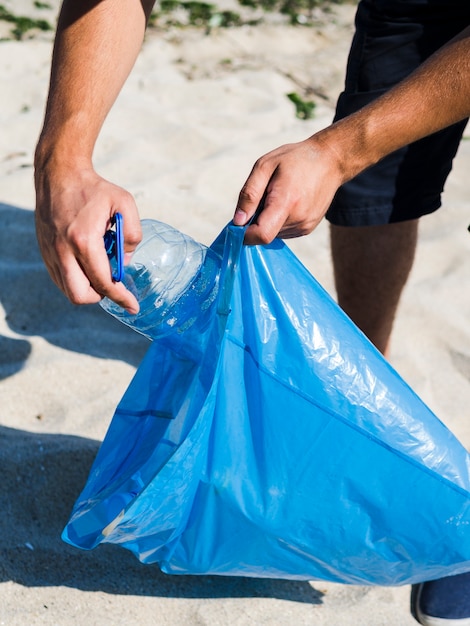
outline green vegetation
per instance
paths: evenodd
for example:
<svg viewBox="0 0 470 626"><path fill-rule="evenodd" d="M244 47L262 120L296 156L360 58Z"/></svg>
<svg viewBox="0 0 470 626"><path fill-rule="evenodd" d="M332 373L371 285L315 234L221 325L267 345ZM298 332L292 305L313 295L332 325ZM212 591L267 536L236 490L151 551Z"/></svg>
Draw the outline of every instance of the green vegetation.
<svg viewBox="0 0 470 626"><path fill-rule="evenodd" d="M226 28L235 26L239 26L243 23L239 14L235 12L227 10L220 11L215 5L197 0L160 0L160 11L153 11L148 25L155 27L162 25L170 25L182 27L186 25L200 27L204 27L208 30L214 27L221 27Z"/></svg>
<svg viewBox="0 0 470 626"><path fill-rule="evenodd" d="M287 94L287 97L294 103L296 110L296 115L299 119L306 120L311 119L314 115L315 103L312 101L306 101L301 98L296 92Z"/></svg>
<svg viewBox="0 0 470 626"><path fill-rule="evenodd" d="M235 11L221 10L213 4L198 0L160 0L150 19L149 25L155 27L159 26L163 27L169 25L183 27L188 25L193 26L204 27L208 30L214 27L233 27L245 24L255 24L261 22L263 14L272 13L279 13L285 16L290 24L310 26L314 23L314 9L319 8L328 9L336 0L238 0L241 8L245 10L245 18Z"/></svg>
<svg viewBox="0 0 470 626"><path fill-rule="evenodd" d="M178 28L190 27L203 28L209 33L213 28L227 28L245 25L256 25L264 20L264 16L277 13L285 17L285 21L295 26L313 26L315 22L315 9L329 10L332 4L349 0L238 0L240 7L240 13L230 10L221 10L214 4L200 0L159 0L149 19L149 27L164 29L170 26ZM26 35L36 31L51 31L54 27L46 20L16 15L0 4L0 20L11 24L10 37L21 41ZM295 106L295 114L299 119L308 120L314 116L315 102L303 99L298 93L293 92L286 95ZM51 10L53 8L47 1L33 0L32 4L37 9ZM224 59L219 63L226 66L231 64L231 59Z"/></svg>
<svg viewBox="0 0 470 626"><path fill-rule="evenodd" d="M315 24L315 9L320 8L327 11L336 0L238 0L242 15L233 11L222 11L214 4L198 0L159 0L157 7L152 13L148 26L163 29L169 26L183 28L187 26L202 27L208 32L217 27L226 28L250 24L255 25L264 20L263 16L270 13L277 13L285 16L285 21L295 26L311 26ZM315 102L304 98L297 93L293 92L286 95L295 106L296 117L303 120L308 120L314 117ZM231 61L224 59L220 65L229 65Z"/></svg>
<svg viewBox="0 0 470 626"><path fill-rule="evenodd" d="M242 6L250 7L254 9L261 9L266 12L275 12L280 13L288 17L291 24L296 25L300 24L305 25L310 25L313 21L313 10L319 6L327 7L330 3L326 0L238 0Z"/></svg>
<svg viewBox="0 0 470 626"><path fill-rule="evenodd" d="M24 16L18 16L11 13L2 5L0 5L0 19L14 25L10 32L13 38L17 40L22 40L25 34L32 30L36 30L47 31L52 30L52 25L45 20L32 18Z"/></svg>

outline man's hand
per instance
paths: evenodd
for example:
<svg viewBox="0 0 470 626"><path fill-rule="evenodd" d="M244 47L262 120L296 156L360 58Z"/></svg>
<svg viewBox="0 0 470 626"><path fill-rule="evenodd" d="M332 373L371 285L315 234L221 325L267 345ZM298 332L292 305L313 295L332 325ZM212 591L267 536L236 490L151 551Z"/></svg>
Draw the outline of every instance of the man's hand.
<svg viewBox="0 0 470 626"><path fill-rule="evenodd" d="M245 237L245 244L269 244L275 237L292 238L308 234L313 231L325 214L338 188L343 181L341 167L335 154L319 134L299 143L284 145L261 157L255 164L240 193L234 219L235 225L244 225L250 220L260 206L261 210L255 220L247 229Z"/></svg>
<svg viewBox="0 0 470 626"><path fill-rule="evenodd" d="M46 266L55 283L74 304L97 303L104 295L132 313L136 313L139 307L135 297L120 283L113 282L109 263L104 246L103 237L115 213L120 212L123 216L125 252L128 258L141 238L140 221L136 205L131 195L123 189L110 183L97 175L91 167L78 167L64 172L62 167L58 172L52 168L36 166L37 203L36 208L36 227L39 246Z"/></svg>
<svg viewBox="0 0 470 626"><path fill-rule="evenodd" d="M281 146L258 160L241 191L234 217L234 224L245 225L259 208L263 209L246 231L245 242L249 244L270 243L275 237L290 238L310 233L322 219L340 185L349 180L391 152L470 116L470 26L459 35L433 55L406 79L372 103L300 143Z"/></svg>

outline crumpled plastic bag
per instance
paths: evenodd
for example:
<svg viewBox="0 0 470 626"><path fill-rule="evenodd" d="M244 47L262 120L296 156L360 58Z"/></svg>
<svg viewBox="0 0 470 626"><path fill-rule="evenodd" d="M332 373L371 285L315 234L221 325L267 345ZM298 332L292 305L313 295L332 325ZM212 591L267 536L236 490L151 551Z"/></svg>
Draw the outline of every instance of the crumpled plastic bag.
<svg viewBox="0 0 470 626"><path fill-rule="evenodd" d="M244 229L229 224L212 246L224 256L217 313L205 334L195 337L181 333L153 343L120 403L63 535L66 542L87 550L105 542L119 544L133 552L143 563L158 563L162 571L173 574L210 574L323 580L360 584L399 585L470 571L470 468L468 452L398 375L280 240L266 246L242 247Z"/></svg>

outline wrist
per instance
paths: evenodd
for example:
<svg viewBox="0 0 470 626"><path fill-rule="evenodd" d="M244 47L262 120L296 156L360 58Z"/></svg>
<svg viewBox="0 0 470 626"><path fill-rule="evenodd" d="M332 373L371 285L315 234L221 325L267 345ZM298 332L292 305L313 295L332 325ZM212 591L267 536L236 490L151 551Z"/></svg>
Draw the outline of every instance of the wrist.
<svg viewBox="0 0 470 626"><path fill-rule="evenodd" d="M350 180L360 173L380 160L381 156L375 149L375 144L371 137L372 133L367 120L356 114L336 122L318 133L314 136L330 154L335 163L335 166L342 184Z"/></svg>
<svg viewBox="0 0 470 626"><path fill-rule="evenodd" d="M101 125L98 121L84 111L62 111L58 114L59 107L55 104L47 111L42 131L37 144L35 155L35 165L44 165L55 160L59 163L68 163L91 164L94 147Z"/></svg>
<svg viewBox="0 0 470 626"><path fill-rule="evenodd" d="M56 137L52 134L43 132L37 143L34 158L34 165L36 173L43 172L75 170L79 169L82 170L92 169L92 150L83 145L81 141L75 141L73 137Z"/></svg>

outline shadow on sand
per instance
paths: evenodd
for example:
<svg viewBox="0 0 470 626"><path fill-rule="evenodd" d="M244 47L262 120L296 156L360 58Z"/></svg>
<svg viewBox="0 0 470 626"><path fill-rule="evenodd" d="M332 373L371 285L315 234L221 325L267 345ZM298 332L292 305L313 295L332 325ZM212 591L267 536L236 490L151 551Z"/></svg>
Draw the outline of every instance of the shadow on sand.
<svg viewBox="0 0 470 626"><path fill-rule="evenodd" d="M102 591L113 594L190 598L267 597L321 605L323 593L315 589L308 582L269 579L213 576L172 576L163 574L156 565L143 565L129 552L117 546L102 545L90 552L78 550L64 543L60 536L70 514L73 504L84 484L99 446L98 441L72 436L35 434L0 426L0 472L3 480L0 494L0 582L11 581L28 587L49 586L65 586L88 591Z"/></svg>
<svg viewBox="0 0 470 626"><path fill-rule="evenodd" d="M79 306L72 305L52 282L44 265L38 249L35 232L34 215L32 211L0 203L0 302L5 312L5 319L10 329L25 339L0 336L0 380L13 374L22 368L31 351L31 346L27 336L40 336L60 348L100 358L122 360L136 367L140 363L149 345L148 340L121 324L103 311L99 305Z"/></svg>

